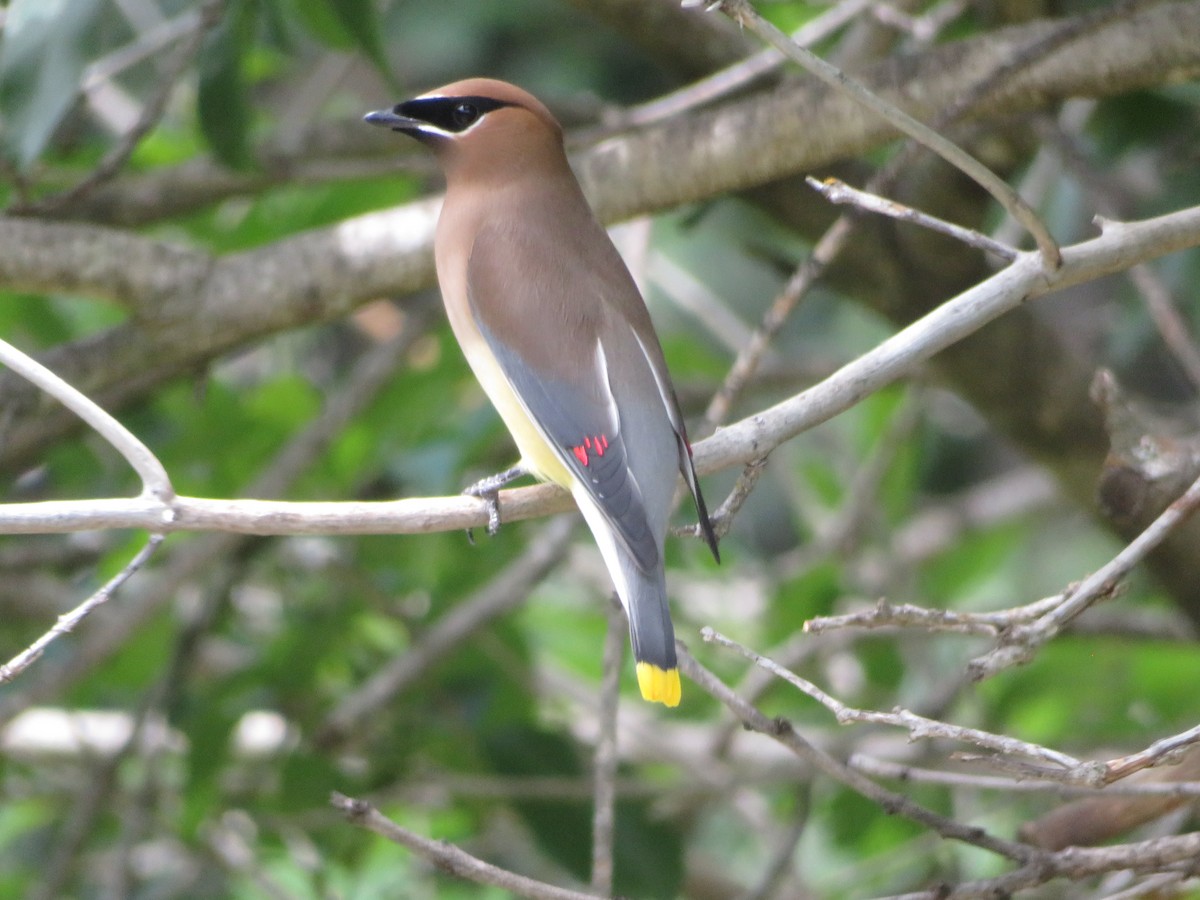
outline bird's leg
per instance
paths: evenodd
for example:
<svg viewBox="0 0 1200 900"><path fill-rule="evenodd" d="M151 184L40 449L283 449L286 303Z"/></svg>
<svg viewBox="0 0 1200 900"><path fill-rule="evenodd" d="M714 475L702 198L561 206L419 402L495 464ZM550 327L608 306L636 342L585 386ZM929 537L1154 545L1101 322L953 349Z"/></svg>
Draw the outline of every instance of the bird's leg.
<svg viewBox="0 0 1200 900"><path fill-rule="evenodd" d="M486 504L488 515L487 533L493 537L498 531L501 523L499 510L498 495L499 490L512 481L529 474L522 464L518 464L502 472L484 478L464 489L463 494L479 498ZM468 539L473 540L472 529L467 529Z"/></svg>

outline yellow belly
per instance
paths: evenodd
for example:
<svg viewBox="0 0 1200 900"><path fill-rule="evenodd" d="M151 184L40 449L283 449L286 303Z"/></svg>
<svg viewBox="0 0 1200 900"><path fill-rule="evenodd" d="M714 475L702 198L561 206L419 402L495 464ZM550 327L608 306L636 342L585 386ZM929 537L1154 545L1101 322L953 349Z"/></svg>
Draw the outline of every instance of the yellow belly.
<svg viewBox="0 0 1200 900"><path fill-rule="evenodd" d="M574 479L535 426L501 372L499 365L489 351L485 349L486 359L473 358L473 354L467 353L468 361L477 378L511 434L521 456L522 465L534 476L569 489Z"/></svg>
<svg viewBox="0 0 1200 900"><path fill-rule="evenodd" d="M465 328L451 315L451 321L458 341L473 372L512 436L520 454L522 465L535 477L570 489L573 477L535 426L505 377L497 361L478 330L469 322Z"/></svg>

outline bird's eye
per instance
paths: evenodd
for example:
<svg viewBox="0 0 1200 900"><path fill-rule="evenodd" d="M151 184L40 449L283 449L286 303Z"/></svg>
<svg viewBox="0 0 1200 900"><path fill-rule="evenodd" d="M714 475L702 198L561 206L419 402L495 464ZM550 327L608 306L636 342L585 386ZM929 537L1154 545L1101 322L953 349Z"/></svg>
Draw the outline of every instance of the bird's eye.
<svg viewBox="0 0 1200 900"><path fill-rule="evenodd" d="M479 110L474 104L467 102L461 102L454 106L452 112L452 120L457 130L463 130L475 122L478 118L480 114Z"/></svg>

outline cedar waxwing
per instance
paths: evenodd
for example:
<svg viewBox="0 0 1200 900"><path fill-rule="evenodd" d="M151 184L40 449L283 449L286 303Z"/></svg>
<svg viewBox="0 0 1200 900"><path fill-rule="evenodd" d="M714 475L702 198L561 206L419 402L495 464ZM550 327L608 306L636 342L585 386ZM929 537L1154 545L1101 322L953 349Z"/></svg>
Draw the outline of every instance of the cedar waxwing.
<svg viewBox="0 0 1200 900"><path fill-rule="evenodd" d="M665 585L663 547L678 474L682 473L695 502L701 528L715 558L719 558L716 540L696 478L685 428L660 345L639 291L608 235L593 214L566 159L561 128L544 104L512 84L469 78L364 117L367 122L412 136L433 149L446 175L447 189L435 236L436 269L450 324L474 373L510 431L522 456L519 465L468 490L488 500L492 531L498 523L495 491L512 478L527 473L569 489L594 536L628 617L639 686L644 699L676 706L681 690Z"/></svg>

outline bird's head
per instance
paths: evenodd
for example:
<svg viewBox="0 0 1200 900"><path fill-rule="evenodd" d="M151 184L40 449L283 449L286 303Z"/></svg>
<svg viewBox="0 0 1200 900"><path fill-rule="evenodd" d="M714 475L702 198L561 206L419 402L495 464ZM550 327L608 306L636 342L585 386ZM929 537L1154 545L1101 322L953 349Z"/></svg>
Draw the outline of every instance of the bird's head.
<svg viewBox="0 0 1200 900"><path fill-rule="evenodd" d="M364 117L366 122L412 136L434 150L451 180L460 174L478 175L502 171L511 176L512 167L519 169L564 161L561 127L546 107L529 93L509 83L491 79L475 78L456 82L383 110L371 112Z"/></svg>

